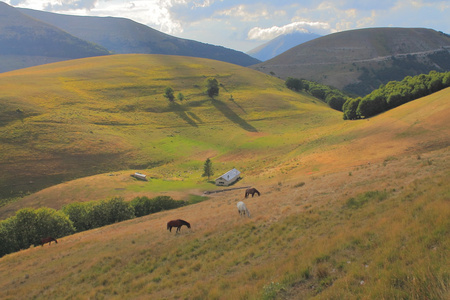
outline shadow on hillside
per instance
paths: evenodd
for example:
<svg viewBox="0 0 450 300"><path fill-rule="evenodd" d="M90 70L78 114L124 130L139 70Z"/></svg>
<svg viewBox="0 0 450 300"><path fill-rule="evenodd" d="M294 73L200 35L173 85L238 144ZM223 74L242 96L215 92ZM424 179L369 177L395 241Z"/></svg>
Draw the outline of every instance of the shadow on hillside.
<svg viewBox="0 0 450 300"><path fill-rule="evenodd" d="M258 132L258 130L240 117L222 101L213 99L211 102L221 113L231 121L236 124L238 125L245 130L251 132Z"/></svg>
<svg viewBox="0 0 450 300"><path fill-rule="evenodd" d="M188 111L187 114L193 119L199 123L203 123L203 122L195 113L191 112Z"/></svg>
<svg viewBox="0 0 450 300"><path fill-rule="evenodd" d="M169 105L170 109L188 124L194 127L198 127L197 123L186 113L185 108L181 105L177 103L173 102L172 101ZM192 113L191 115L195 117L195 119L199 120L199 119L196 115Z"/></svg>
<svg viewBox="0 0 450 300"><path fill-rule="evenodd" d="M243 107L241 106L236 102L235 101L232 97L229 99L232 103L233 103L241 110L246 114L247 114L247 113Z"/></svg>

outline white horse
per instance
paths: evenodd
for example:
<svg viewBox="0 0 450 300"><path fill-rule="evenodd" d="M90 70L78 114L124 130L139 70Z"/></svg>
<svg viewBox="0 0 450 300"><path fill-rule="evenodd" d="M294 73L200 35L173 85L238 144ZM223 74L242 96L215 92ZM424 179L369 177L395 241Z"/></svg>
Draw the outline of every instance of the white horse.
<svg viewBox="0 0 450 300"><path fill-rule="evenodd" d="M240 201L237 204L238 211L240 215L240 216L247 215L250 219L250 213L246 206L244 202Z"/></svg>

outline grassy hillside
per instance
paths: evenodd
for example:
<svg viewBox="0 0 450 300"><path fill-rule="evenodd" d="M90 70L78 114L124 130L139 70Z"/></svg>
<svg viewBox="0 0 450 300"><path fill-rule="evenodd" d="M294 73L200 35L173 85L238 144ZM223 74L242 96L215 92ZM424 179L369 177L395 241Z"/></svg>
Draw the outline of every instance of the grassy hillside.
<svg viewBox="0 0 450 300"><path fill-rule="evenodd" d="M204 188L201 174L204 161L209 157L213 159L216 176L236 166L248 176L260 160L268 159L267 167L276 165L275 159L283 160L281 153L286 153L297 147L300 136L309 141L311 132L342 122L340 114L313 98L299 95L286 89L283 81L239 66L209 60L171 56L133 55L112 56L70 61L1 74L0 86L4 92L1 97L0 124L1 153L0 164L2 168L0 193L2 198L20 195L69 180L96 174L131 169L123 176L102 177L100 181L109 182L113 180L130 181L137 191L141 190L128 175L136 170L145 170L155 180L161 179L161 184L169 185L165 180L182 181L191 188ZM205 95L205 80L210 76L215 77L221 85L219 96L212 100ZM187 99L170 104L163 94L168 85ZM151 189L161 191L152 184Z"/></svg>
<svg viewBox="0 0 450 300"><path fill-rule="evenodd" d="M4 299L29 298L78 298L139 299L143 298L172 299L396 299L446 299L450 295L448 270L450 214L448 177L449 173L448 126L444 126L449 107L446 100L450 91L446 91L412 102L369 120L349 122L353 126L342 131L359 138L330 147L321 144L311 145L310 150L286 163L270 176L263 170L250 177L262 193L260 197L245 199L253 218L239 218L235 203L244 198L241 190L215 194L207 201L172 211L163 212L63 238L55 245L32 248L0 258L0 297ZM188 220L193 225L190 231L184 226L180 234L169 233L165 227L167 221L177 218Z"/></svg>
<svg viewBox="0 0 450 300"><path fill-rule="evenodd" d="M47 168L35 169L48 175L54 153L85 160L98 150L99 156L88 162L98 169L116 162L103 157L114 154L125 164L145 165L144 172L154 177L148 182L135 182L129 175L134 169L103 173L53 186L3 207L4 216L12 206L61 206L65 203L119 196L129 197L150 194L173 194L179 200L215 187L200 176L204 160L210 156L218 174L235 165L245 176L235 187L253 185L263 193L258 197L245 199L242 190L211 194L206 201L171 211L167 211L62 238L57 245L30 248L0 258L0 298L86 298L131 299L399 299L446 299L450 296L449 249L449 161L450 129L448 125L450 88L411 102L368 120L344 121L339 114L314 99L292 93L285 89L282 81L234 66L215 62L182 58L132 55L79 60L75 64L61 63L0 76L0 82L18 82L53 88L17 89L28 96L7 98L10 119L3 117L4 122L2 136L14 135L0 146L15 150L2 152L19 165L25 156L31 169L31 156L48 155ZM216 103L204 97L198 82L214 75L223 85ZM167 84L189 98L180 108L170 110L161 94ZM184 227L178 235L166 231L166 222L177 218L185 219L193 225L190 230ZM24 126L46 125L46 135L32 135L20 130ZM244 199L253 217L240 219L235 205ZM135 101L136 109L123 112L125 94ZM12 141L33 141L32 136L39 141L28 147ZM12 118L19 102L24 116ZM51 170L62 174L60 166ZM86 171L79 167L80 176Z"/></svg>

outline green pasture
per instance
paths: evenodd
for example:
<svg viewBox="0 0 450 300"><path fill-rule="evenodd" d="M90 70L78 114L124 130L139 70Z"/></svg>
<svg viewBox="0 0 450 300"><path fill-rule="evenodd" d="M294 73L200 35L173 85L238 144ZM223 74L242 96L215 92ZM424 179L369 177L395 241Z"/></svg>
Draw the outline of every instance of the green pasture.
<svg viewBox="0 0 450 300"><path fill-rule="evenodd" d="M340 114L308 95L295 93L287 89L282 80L245 68L230 64L202 59L155 55L117 55L105 57L90 58L47 65L0 74L0 87L4 92L1 98L0 124L1 156L0 163L5 171L0 177L0 197L5 198L38 190L60 181L106 172L137 168L149 169L169 163L179 173L184 173L184 163L191 160L199 165L208 158L218 162L222 156L232 153L251 151L255 153L250 160L291 151L292 147L308 137L312 128L332 126L342 121ZM205 94L205 80L210 77L216 78L220 85L219 96L212 99ZM175 94L182 93L186 100L170 102L164 97L164 91L167 86L173 87ZM216 173L225 172L229 168L238 164L237 160L220 165ZM36 183L32 185L14 185L18 178ZM10 161L20 161L20 165L10 165ZM51 182L45 182L50 174L54 175ZM199 176L198 166L194 176ZM35 161L47 161L36 165ZM192 178L193 183L200 180Z"/></svg>

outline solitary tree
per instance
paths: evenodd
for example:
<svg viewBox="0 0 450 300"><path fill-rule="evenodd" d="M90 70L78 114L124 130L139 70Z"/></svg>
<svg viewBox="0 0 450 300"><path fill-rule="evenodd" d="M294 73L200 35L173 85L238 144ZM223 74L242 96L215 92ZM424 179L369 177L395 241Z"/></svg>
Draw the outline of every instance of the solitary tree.
<svg viewBox="0 0 450 300"><path fill-rule="evenodd" d="M202 177L208 177L208 181L212 175L214 175L213 169L212 167L212 163L210 159L209 158L205 161L204 166L204 174L203 172Z"/></svg>
<svg viewBox="0 0 450 300"><path fill-rule="evenodd" d="M206 91L209 97L213 98L214 96L218 96L219 94L219 85L218 81L214 78L208 78L206 81L206 86L207 90Z"/></svg>
<svg viewBox="0 0 450 300"><path fill-rule="evenodd" d="M169 87L166 87L164 97L165 97L170 101L174 101L174 92L173 88Z"/></svg>
<svg viewBox="0 0 450 300"><path fill-rule="evenodd" d="M177 96L177 97L179 101L183 101L185 99L184 95L180 92Z"/></svg>

